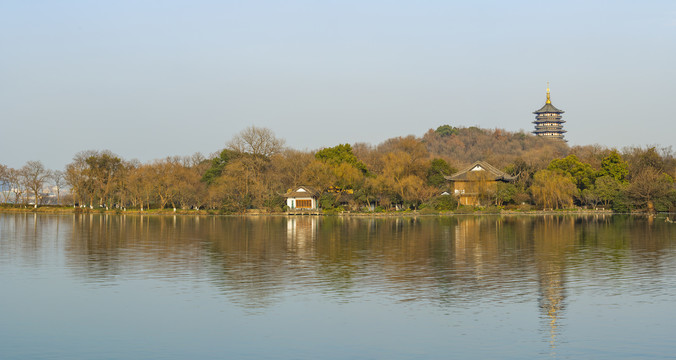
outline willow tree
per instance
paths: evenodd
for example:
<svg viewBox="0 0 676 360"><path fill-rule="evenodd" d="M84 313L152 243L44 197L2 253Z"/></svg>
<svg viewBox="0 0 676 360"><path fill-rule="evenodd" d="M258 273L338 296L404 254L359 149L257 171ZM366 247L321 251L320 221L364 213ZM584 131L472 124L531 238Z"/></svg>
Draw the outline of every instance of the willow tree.
<svg viewBox="0 0 676 360"><path fill-rule="evenodd" d="M540 205L545 209L550 208L558 209L565 205L572 206L573 202L573 197L577 192L576 186L572 180L571 176L558 171L544 169L536 172L530 190L536 203Z"/></svg>
<svg viewBox="0 0 676 360"><path fill-rule="evenodd" d="M582 162L574 155L570 155L564 158L552 160L547 168L549 170L557 170L565 174L570 175L571 179L580 191L590 188L593 184L595 179L595 173L591 165Z"/></svg>
<svg viewBox="0 0 676 360"><path fill-rule="evenodd" d="M474 193L477 197L478 203L482 205L493 203L497 195L497 182L492 179L487 171L471 171L467 174L468 176L467 189L469 193Z"/></svg>

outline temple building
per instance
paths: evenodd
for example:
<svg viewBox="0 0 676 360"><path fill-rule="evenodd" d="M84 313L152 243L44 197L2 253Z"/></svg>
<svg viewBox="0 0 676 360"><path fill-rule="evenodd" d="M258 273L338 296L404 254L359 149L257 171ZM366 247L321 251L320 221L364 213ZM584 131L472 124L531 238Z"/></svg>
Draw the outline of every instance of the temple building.
<svg viewBox="0 0 676 360"><path fill-rule="evenodd" d="M443 177L451 183L454 196L458 196L458 201L460 205L467 205L474 206L487 205L492 202L497 191L499 182L513 182L516 178L503 172L491 165L483 161L477 161L470 166L450 176Z"/></svg>
<svg viewBox="0 0 676 360"><path fill-rule="evenodd" d="M533 132L535 135L554 139L559 139L563 140L565 131L563 128L564 121L561 115L565 112L558 109L551 104L550 95L550 90L548 85L546 97L547 96L545 105L532 114L536 114L536 120L532 122L535 124L535 129Z"/></svg>

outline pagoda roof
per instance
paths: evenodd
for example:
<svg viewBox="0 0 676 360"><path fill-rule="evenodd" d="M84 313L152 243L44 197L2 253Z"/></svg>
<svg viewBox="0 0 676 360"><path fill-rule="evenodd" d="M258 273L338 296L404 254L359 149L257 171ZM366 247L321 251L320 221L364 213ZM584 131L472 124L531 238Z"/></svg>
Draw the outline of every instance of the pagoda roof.
<svg viewBox="0 0 676 360"><path fill-rule="evenodd" d="M564 113L564 111L560 110L555 107L549 102L542 107L538 110L537 110L532 114L549 113Z"/></svg>
<svg viewBox="0 0 676 360"><path fill-rule="evenodd" d="M533 124L552 123L565 123L566 121L567 120L559 119L550 119L544 118L546 119L537 119L534 121L532 121Z"/></svg>

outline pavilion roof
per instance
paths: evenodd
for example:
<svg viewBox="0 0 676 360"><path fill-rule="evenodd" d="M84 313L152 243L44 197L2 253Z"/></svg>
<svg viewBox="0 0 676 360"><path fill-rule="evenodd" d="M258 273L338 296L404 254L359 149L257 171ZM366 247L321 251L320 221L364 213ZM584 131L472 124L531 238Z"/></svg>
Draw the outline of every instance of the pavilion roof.
<svg viewBox="0 0 676 360"><path fill-rule="evenodd" d="M489 175L485 180L500 181L511 181L517 178L510 175L498 169L484 161L477 161L468 167L450 176L445 176L445 179L449 181L472 181L472 180L469 174L473 171L484 171Z"/></svg>
<svg viewBox="0 0 676 360"><path fill-rule="evenodd" d="M298 186L293 189L286 192L286 193L282 195L282 196L286 198L309 197L318 197L320 193L315 189L311 187L307 186Z"/></svg>

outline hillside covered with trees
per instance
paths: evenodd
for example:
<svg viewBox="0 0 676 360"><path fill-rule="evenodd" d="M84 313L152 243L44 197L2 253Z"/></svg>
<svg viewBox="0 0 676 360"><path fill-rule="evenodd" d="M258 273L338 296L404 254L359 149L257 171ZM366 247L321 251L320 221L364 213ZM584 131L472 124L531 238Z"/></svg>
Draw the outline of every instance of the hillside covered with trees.
<svg viewBox="0 0 676 360"><path fill-rule="evenodd" d="M422 137L407 136L388 139L380 144L339 144L314 151L298 151L284 146L284 141L267 128L249 127L232 138L224 148L207 157L199 154L183 157L176 156L145 163L123 159L109 151L88 150L77 153L65 169L53 171L45 168L40 161L29 161L22 168L14 169L0 164L0 200L9 206L41 205L47 199L45 188L53 189L58 204L93 208L146 210L151 209L199 209L230 213L240 213L250 209L282 211L284 206L282 194L299 185L310 186L322 192L320 203L324 210L381 211L400 209L443 211L456 210L458 206L454 196L439 195L450 185L444 178L480 159L516 177L516 181L499 185L497 190L482 195L482 205L514 209L605 208L620 212L639 211L676 211L676 158L672 149L654 146L613 149L595 145L569 147L565 142L538 137L521 132L444 125L426 132Z"/></svg>

